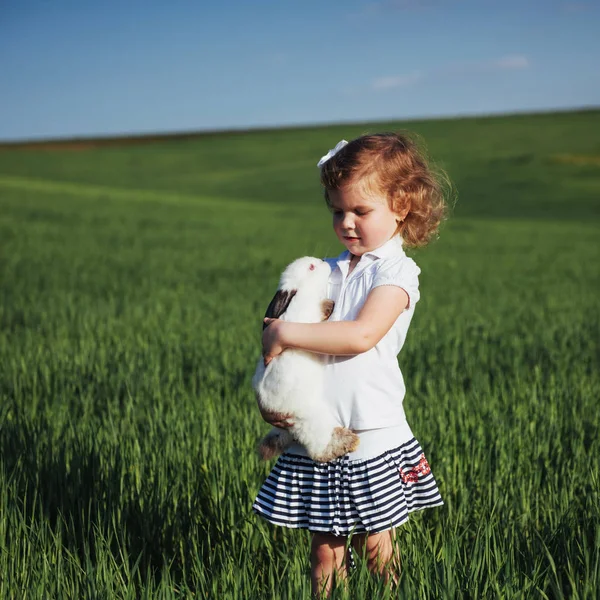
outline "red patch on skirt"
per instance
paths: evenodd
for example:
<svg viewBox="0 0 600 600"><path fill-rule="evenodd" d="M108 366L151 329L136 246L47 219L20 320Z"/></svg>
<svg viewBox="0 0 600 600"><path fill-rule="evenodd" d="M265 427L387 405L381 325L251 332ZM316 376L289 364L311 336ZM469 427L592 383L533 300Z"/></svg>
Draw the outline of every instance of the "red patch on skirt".
<svg viewBox="0 0 600 600"><path fill-rule="evenodd" d="M399 469L400 475L404 483L413 483L418 481L420 475L425 475L429 474L431 470L426 458L423 453L420 458L419 462L416 466L409 470L405 471L401 468Z"/></svg>

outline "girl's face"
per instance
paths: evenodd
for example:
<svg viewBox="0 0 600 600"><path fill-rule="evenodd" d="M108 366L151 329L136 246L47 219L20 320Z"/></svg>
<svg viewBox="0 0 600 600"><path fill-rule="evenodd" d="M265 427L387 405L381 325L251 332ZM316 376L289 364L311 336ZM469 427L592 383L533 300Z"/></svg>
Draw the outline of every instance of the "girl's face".
<svg viewBox="0 0 600 600"><path fill-rule="evenodd" d="M364 190L361 185L351 185L340 189L328 191L329 201L333 216L333 226L339 240L353 255L360 256L385 244L396 232L400 219L390 208L387 199L383 196L376 193Z"/></svg>

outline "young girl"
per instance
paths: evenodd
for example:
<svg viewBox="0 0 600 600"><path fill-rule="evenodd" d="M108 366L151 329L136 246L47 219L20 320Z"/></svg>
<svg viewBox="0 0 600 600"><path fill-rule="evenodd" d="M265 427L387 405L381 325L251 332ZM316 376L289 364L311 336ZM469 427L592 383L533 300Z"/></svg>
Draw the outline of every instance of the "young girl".
<svg viewBox="0 0 600 600"><path fill-rule="evenodd" d="M400 559L393 543L393 529L407 521L409 512L443 504L425 455L407 423L403 407L405 386L397 360L419 298L418 265L404 253L403 246L423 246L436 231L446 209L442 188L413 142L401 134L379 134L362 136L349 143L342 141L318 162L326 201L332 213L334 232L347 251L328 261L332 269L329 282L329 297L335 301L335 309L327 323L303 324L268 318L263 337L263 351L266 363L289 347L326 354L325 397L330 410L336 414L341 425L355 430L361 439L357 450L328 463L313 462L300 445L293 446L279 459L258 494L253 509L273 524L295 528L308 528L312 533L311 565L313 594L329 594L334 577L345 578L347 537L360 555L365 555L370 570L396 582ZM277 427L290 427L292 415L262 414L266 421Z"/></svg>

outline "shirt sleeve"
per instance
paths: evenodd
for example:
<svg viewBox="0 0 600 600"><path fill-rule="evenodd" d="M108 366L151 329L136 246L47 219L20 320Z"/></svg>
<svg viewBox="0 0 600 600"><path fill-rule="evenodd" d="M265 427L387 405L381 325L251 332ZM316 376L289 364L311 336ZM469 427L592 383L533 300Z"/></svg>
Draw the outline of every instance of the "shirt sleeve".
<svg viewBox="0 0 600 600"><path fill-rule="evenodd" d="M406 309L413 307L418 301L420 297L418 277L420 273L420 269L412 259L405 256L385 262L378 270L374 278L373 288L384 285L390 285L399 287L405 290L409 297L409 304Z"/></svg>

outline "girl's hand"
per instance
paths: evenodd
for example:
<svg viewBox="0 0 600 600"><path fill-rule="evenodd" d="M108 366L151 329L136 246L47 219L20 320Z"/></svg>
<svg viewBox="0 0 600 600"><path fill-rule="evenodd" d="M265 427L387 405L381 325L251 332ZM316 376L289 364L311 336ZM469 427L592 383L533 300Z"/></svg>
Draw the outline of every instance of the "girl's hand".
<svg viewBox="0 0 600 600"><path fill-rule="evenodd" d="M293 426L294 422L290 420L294 416L289 413L281 413L265 411L259 408L262 418L268 423L275 427L282 429L287 429Z"/></svg>
<svg viewBox="0 0 600 600"><path fill-rule="evenodd" d="M270 318L265 318L264 323L268 325L263 332L263 336L262 340L264 363L266 367L271 361L275 357L282 353L285 348L281 341L281 330L284 322L278 319Z"/></svg>

